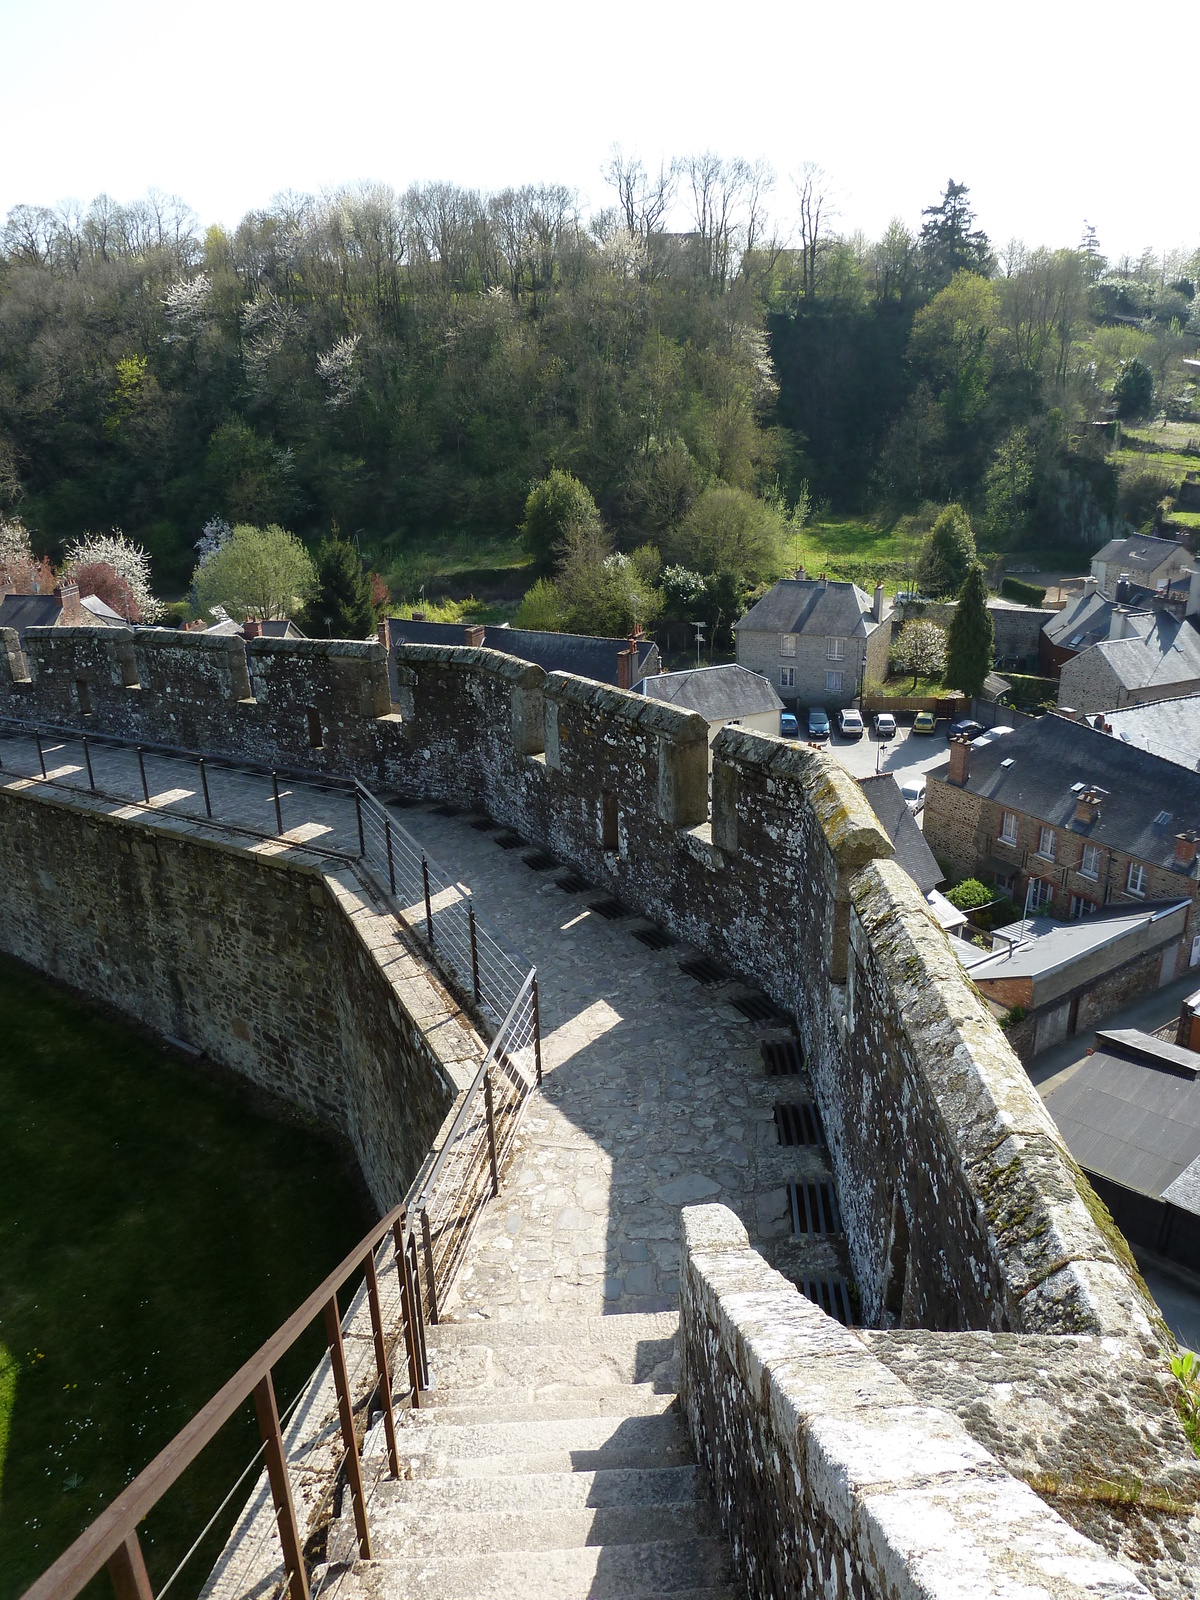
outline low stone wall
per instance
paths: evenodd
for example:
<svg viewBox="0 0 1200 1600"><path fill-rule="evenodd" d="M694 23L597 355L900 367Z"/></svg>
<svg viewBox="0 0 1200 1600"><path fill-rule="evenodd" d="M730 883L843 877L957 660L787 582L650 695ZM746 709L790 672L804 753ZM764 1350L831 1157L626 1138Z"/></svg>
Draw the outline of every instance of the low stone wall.
<svg viewBox="0 0 1200 1600"><path fill-rule="evenodd" d="M68 802L16 783L0 787L0 948L45 973L188 1045L333 1126L349 1140L379 1210L398 1203L483 1051L465 1018L351 872L331 871L298 854L264 855L230 845L176 819L160 826L101 812L82 794Z"/></svg>
<svg viewBox="0 0 1200 1600"><path fill-rule="evenodd" d="M1042 627L1058 614L1054 609L1036 608L989 600L988 609L993 621L995 655L997 660L1015 658L1037 661ZM921 619L933 621L944 628L948 628L956 611L956 601L927 601L909 603L897 608L896 626L907 620Z"/></svg>
<svg viewBox="0 0 1200 1600"><path fill-rule="evenodd" d="M1071 1526L1001 1465L949 1412L922 1401L851 1333L827 1318L750 1248L744 1228L727 1208L709 1205L683 1211L681 1277L681 1393L697 1453L709 1470L738 1573L750 1598L853 1596L863 1600L959 1600L964 1594L1066 1600L1144 1600L1151 1592L1131 1573Z"/></svg>

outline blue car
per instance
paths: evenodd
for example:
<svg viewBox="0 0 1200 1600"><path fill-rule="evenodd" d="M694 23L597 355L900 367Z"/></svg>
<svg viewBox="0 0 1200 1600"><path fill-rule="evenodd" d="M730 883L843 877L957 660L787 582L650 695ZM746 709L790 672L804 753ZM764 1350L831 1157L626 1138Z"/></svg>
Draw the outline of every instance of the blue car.
<svg viewBox="0 0 1200 1600"><path fill-rule="evenodd" d="M784 711L780 713L780 736L784 738L793 739L799 738L800 731L797 718L792 712Z"/></svg>
<svg viewBox="0 0 1200 1600"><path fill-rule="evenodd" d="M830 736L830 725L828 715L824 708L814 707L808 711L807 726L809 739L813 741L827 740Z"/></svg>

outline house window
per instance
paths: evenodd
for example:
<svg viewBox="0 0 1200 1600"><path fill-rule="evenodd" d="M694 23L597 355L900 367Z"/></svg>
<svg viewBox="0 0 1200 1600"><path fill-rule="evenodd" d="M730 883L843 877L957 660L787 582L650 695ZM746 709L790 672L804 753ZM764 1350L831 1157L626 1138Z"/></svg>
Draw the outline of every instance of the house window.
<svg viewBox="0 0 1200 1600"><path fill-rule="evenodd" d="M1053 829L1042 827L1039 833L1039 840L1037 854L1045 859L1054 861L1056 852L1056 835Z"/></svg>
<svg viewBox="0 0 1200 1600"><path fill-rule="evenodd" d="M794 689L796 684L796 671L795 667L789 667L785 666L780 669L780 684L781 688L790 689Z"/></svg>
<svg viewBox="0 0 1200 1600"><path fill-rule="evenodd" d="M1097 908L1095 902L1084 896L1072 895L1070 901L1070 920L1078 920L1093 915Z"/></svg>
<svg viewBox="0 0 1200 1600"><path fill-rule="evenodd" d="M1018 837L1018 819L1017 814L1005 810L1002 814L1000 837L1002 841L1011 844L1016 844Z"/></svg>
<svg viewBox="0 0 1200 1600"><path fill-rule="evenodd" d="M826 654L828 659L839 661L844 660L845 648L845 638L829 637L826 641Z"/></svg>
<svg viewBox="0 0 1200 1600"><path fill-rule="evenodd" d="M796 653L796 635L792 634L784 634L780 636L780 652L783 657L795 657Z"/></svg>
<svg viewBox="0 0 1200 1600"><path fill-rule="evenodd" d="M1135 862L1131 862L1128 869L1127 882L1127 889L1130 894L1140 897L1144 897L1146 890L1147 871L1144 865Z"/></svg>
<svg viewBox="0 0 1200 1600"><path fill-rule="evenodd" d="M1016 883L1015 874L1010 872L1006 874L998 872L995 877L995 889L997 894L1006 896L1010 898L1014 897Z"/></svg>
<svg viewBox="0 0 1200 1600"><path fill-rule="evenodd" d="M839 671L826 671L826 693L834 695L838 695L842 693L843 674Z"/></svg>
<svg viewBox="0 0 1200 1600"><path fill-rule="evenodd" d="M1030 879L1030 901L1032 909L1036 911L1052 904L1054 889L1053 883L1047 880Z"/></svg>
<svg viewBox="0 0 1200 1600"><path fill-rule="evenodd" d="M1091 844L1084 844L1079 871L1081 875L1094 881L1098 880L1100 871L1100 850L1098 846Z"/></svg>

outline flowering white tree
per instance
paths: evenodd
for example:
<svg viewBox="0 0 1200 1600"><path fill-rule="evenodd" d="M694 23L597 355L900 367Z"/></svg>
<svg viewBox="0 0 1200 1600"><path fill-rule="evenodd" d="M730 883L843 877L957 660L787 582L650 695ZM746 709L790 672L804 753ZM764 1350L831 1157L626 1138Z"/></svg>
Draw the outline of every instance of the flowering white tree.
<svg viewBox="0 0 1200 1600"><path fill-rule="evenodd" d="M72 568L105 564L127 585L143 621L149 623L158 620L164 613L165 607L154 595L151 588L151 566L149 554L140 546L127 539L120 529L115 528L107 535L86 534L66 547L64 569L69 577Z"/></svg>
<svg viewBox="0 0 1200 1600"><path fill-rule="evenodd" d="M165 316L173 331L168 336L168 342L174 343L195 334L207 318L212 292L212 281L208 274L202 272L192 279L182 278L172 285L164 297Z"/></svg>
<svg viewBox="0 0 1200 1600"><path fill-rule="evenodd" d="M348 403L361 382L361 375L354 372L353 365L360 336L355 334L340 339L326 352L317 357L317 372L328 388L326 403L333 409L338 409Z"/></svg>
<svg viewBox="0 0 1200 1600"><path fill-rule="evenodd" d="M203 527L200 539L193 545L197 553L197 566L202 567L219 552L232 536L233 528L228 522L219 517L213 517Z"/></svg>

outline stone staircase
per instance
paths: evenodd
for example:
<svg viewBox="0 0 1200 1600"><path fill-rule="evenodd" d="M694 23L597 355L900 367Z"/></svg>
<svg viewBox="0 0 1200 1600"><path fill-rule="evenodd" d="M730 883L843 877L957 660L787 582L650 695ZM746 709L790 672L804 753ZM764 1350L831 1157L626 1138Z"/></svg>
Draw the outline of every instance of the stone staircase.
<svg viewBox="0 0 1200 1600"><path fill-rule="evenodd" d="M703 1472L698 1468L677 1403L676 1313L521 1320L473 1319L429 1329L429 1360L435 1386L422 1410L405 1414L398 1432L402 1478L386 1476L381 1428L372 1429L365 1447L373 1560L358 1561L348 1494L328 1541L328 1567L314 1576L314 1591L351 1600L504 1600L524 1595L544 1600L731 1600L731 1558Z"/></svg>

